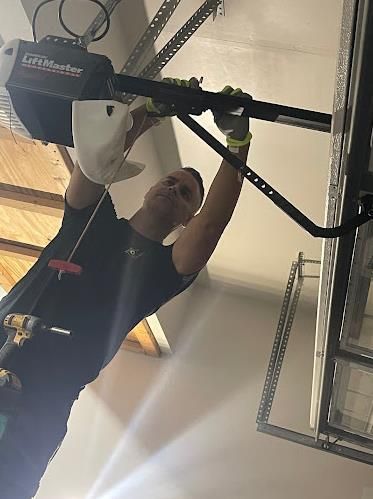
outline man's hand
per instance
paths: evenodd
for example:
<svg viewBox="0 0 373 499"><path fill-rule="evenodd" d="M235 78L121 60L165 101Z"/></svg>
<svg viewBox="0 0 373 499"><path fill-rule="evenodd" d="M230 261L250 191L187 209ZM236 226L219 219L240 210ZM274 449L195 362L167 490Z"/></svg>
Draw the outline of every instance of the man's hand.
<svg viewBox="0 0 373 499"><path fill-rule="evenodd" d="M148 98L146 102L146 108L147 112L153 116L162 117L169 117L174 116L177 114L173 105L160 102L152 100L154 98ZM173 78L163 78L162 82L165 83L185 87L199 89L199 82L197 78L193 77L188 80Z"/></svg>
<svg viewBox="0 0 373 499"><path fill-rule="evenodd" d="M252 137L251 133L249 131L249 118L234 114L236 110L229 109L230 114L219 111L213 111L214 119L215 123L221 132L226 136L228 147L234 149L237 153L238 148L249 144ZM253 98L248 94L243 92L240 88L234 89L230 86L225 86L223 90L220 93L227 95L243 97L250 99Z"/></svg>

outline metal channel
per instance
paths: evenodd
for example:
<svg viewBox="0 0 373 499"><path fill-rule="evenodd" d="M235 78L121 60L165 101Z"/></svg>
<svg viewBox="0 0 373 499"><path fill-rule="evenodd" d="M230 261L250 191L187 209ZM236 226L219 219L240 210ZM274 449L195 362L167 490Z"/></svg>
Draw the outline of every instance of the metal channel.
<svg viewBox="0 0 373 499"><path fill-rule="evenodd" d="M145 68L141 72L139 76L143 78L154 79L165 66L205 21L217 8L221 0L206 0L203 4L190 18L182 27L169 41ZM133 94L123 96L123 103L130 104L136 99L137 95Z"/></svg>
<svg viewBox="0 0 373 499"><path fill-rule="evenodd" d="M298 262L294 261L291 266L284 297L279 319L276 332L271 354L266 376L261 399L257 417L257 422L267 422L269 417L269 413L267 409L269 395L271 391L272 381L275 369L284 329L295 279L298 267Z"/></svg>
<svg viewBox="0 0 373 499"><path fill-rule="evenodd" d="M146 56L159 36L181 0L165 0L153 18L148 27L136 45L125 64L119 73L130 75L135 75L139 74Z"/></svg>
<svg viewBox="0 0 373 499"><path fill-rule="evenodd" d="M101 8L99 13L87 29L84 34L80 37L78 41L81 46L86 47L90 44L95 37L100 28L102 27L105 22L105 16ZM109 16L111 15L116 7L122 0L107 0L104 4L108 12Z"/></svg>
<svg viewBox="0 0 373 499"><path fill-rule="evenodd" d="M290 441L312 448L333 454L369 465L373 465L373 454L344 446L334 443L329 442L328 440L316 439L313 437L284 428L266 423L259 423L257 426L257 431L273 436Z"/></svg>

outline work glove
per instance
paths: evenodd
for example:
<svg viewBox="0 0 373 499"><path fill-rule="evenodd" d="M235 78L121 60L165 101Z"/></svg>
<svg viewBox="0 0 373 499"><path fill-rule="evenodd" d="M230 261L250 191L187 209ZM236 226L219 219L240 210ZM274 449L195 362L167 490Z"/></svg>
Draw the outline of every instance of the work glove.
<svg viewBox="0 0 373 499"><path fill-rule="evenodd" d="M252 135L249 130L249 118L238 115L239 110L231 109L227 109L226 111L216 110L213 111L214 121L218 128L226 137L228 147L233 150L238 150L239 147L246 145L251 141ZM249 99L253 98L248 94L243 92L240 88L234 89L230 86L225 86L223 90L219 93L227 95L245 97ZM226 114L228 110L232 114Z"/></svg>
<svg viewBox="0 0 373 499"><path fill-rule="evenodd" d="M177 113L174 106L171 104L167 104L160 102L154 101L153 98L148 97L146 103L146 108L147 112L158 117L166 117L175 116ZM162 82L179 86L198 89L199 88L199 82L197 78L193 77L188 80L167 77L167 78L162 79Z"/></svg>

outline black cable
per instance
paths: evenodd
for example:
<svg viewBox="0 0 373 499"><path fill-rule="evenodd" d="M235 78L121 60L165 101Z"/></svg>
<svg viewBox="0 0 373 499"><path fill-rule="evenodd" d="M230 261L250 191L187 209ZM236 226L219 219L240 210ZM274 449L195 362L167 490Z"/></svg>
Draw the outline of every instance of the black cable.
<svg viewBox="0 0 373 499"><path fill-rule="evenodd" d="M99 0L88 0L93 3L94 3L100 7L104 13L105 16L106 26L102 34L92 40L93 42L101 40L108 32L110 28L110 15L105 5ZM33 38L34 42L37 42L36 31L36 23L37 17L41 8L45 5L56 0L44 0L37 6L33 14L32 23L32 28ZM80 36L69 29L66 25L63 19L62 14L63 5L65 4L66 0L61 0L60 2L58 14L60 23L64 30L72 36L76 38L80 38Z"/></svg>
<svg viewBox="0 0 373 499"><path fill-rule="evenodd" d="M32 28L33 38L34 42L37 42L36 33L36 22L37 16L41 8L45 5L55 0L44 0L38 5L33 14L32 23Z"/></svg>
<svg viewBox="0 0 373 499"><path fill-rule="evenodd" d="M102 34L92 40L92 42L98 41L105 37L108 32L110 28L110 15L105 5L99 0L88 0L93 3L94 3L100 7L104 13L105 16L106 26ZM61 0L59 7L58 14L60 24L67 33L76 38L82 37L68 28L65 23L62 16L62 10L66 0Z"/></svg>

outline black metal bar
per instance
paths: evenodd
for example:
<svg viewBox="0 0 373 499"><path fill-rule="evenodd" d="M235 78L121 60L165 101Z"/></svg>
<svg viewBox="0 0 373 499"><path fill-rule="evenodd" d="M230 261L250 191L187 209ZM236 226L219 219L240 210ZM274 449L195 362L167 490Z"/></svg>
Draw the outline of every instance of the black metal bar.
<svg viewBox="0 0 373 499"><path fill-rule="evenodd" d="M367 368L371 370L373 376L373 357L369 357L365 355L359 354L342 349L338 349L336 353L335 358L337 361L341 359L342 360L352 362L358 364ZM372 354L373 356L373 351Z"/></svg>
<svg viewBox="0 0 373 499"><path fill-rule="evenodd" d="M119 74L116 74L115 89L119 92L151 97L162 102L173 105L176 114L200 114L209 109L224 110L231 108L243 110L242 115L263 120L325 132L331 132L331 115L324 113L275 104L241 97L231 96L185 87Z"/></svg>
<svg viewBox="0 0 373 499"><path fill-rule="evenodd" d="M316 225L263 179L238 158L188 115L178 115L178 117L183 123L237 170L279 208L283 211L293 220L314 237L330 238L334 238L342 236L354 230L372 219L373 213L371 208L372 198L365 199L370 202L367 206L363 205L361 213L339 226L331 228L325 228Z"/></svg>
<svg viewBox="0 0 373 499"><path fill-rule="evenodd" d="M312 448L326 452L346 458L366 464L373 465L373 454L344 446L335 443L331 443L321 439L316 440L311 436L296 432L291 430L266 423L260 423L256 426L258 431L267 434Z"/></svg>
<svg viewBox="0 0 373 499"><path fill-rule="evenodd" d="M327 422L324 428L324 432L329 435L337 437L340 439L353 444L362 446L373 450L373 441L371 438L365 437L354 432L345 430L338 428Z"/></svg>

